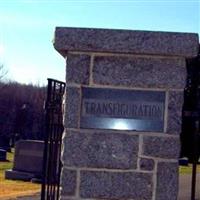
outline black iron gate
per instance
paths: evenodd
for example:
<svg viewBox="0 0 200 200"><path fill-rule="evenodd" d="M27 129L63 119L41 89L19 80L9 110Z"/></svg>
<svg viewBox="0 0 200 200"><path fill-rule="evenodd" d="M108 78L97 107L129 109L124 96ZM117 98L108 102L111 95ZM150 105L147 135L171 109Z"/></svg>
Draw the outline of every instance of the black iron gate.
<svg viewBox="0 0 200 200"><path fill-rule="evenodd" d="M200 156L200 55L197 57L192 59L188 59L187 62L187 84L184 93L184 101L182 119L181 145L181 157L186 157L189 159L189 163L192 163L192 171L191 194L191 200L195 200L196 177L198 160L199 160Z"/></svg>
<svg viewBox="0 0 200 200"><path fill-rule="evenodd" d="M46 116L46 131L45 146L44 153L43 172L42 187L41 196L41 200L59 200L60 175L62 166L60 159L61 151L61 145L63 129L62 110L62 102L63 96L65 89L65 83L52 79L48 79L47 97L45 106Z"/></svg>

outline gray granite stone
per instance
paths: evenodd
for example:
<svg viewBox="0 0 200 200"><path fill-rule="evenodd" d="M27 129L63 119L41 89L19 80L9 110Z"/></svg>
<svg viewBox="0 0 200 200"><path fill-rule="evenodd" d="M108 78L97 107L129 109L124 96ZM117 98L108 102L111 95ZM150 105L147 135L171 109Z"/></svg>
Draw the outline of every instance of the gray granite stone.
<svg viewBox="0 0 200 200"><path fill-rule="evenodd" d="M81 173L80 192L80 196L84 198L88 198L109 199L141 199L148 200L152 198L152 174L135 172L123 172L125 173L117 172L107 172L87 171L82 171Z"/></svg>
<svg viewBox="0 0 200 200"><path fill-rule="evenodd" d="M132 136L124 134L116 133L102 132L86 133L74 131L68 131L65 137L64 142L65 145L63 157L64 165L69 166L83 167L102 168L128 169L135 169L137 166L138 142L138 136Z"/></svg>
<svg viewBox="0 0 200 200"><path fill-rule="evenodd" d="M63 139L62 159L64 166L61 178L61 199L77 199L119 199L123 200L127 199L148 200L153 199L154 189L156 189L155 200L173 200L177 199L178 189L178 163L155 161L156 158L177 160L179 156L179 140L178 135L181 129L181 112L183 100L183 92L175 92L170 90L180 89L184 89L186 77L186 69L185 58L195 57L198 52L198 34L138 31L93 29L61 28L56 29L54 46L63 56L67 57L67 72L66 79L67 83L65 108L64 117L64 124L66 133ZM79 126L81 99L81 85L89 85L89 75L91 75L94 85L114 87L122 86L131 88L158 89L169 92L168 106L165 132L152 136L146 134L142 135L142 151L139 152L139 142L138 135L128 132L88 129L80 130ZM95 54L92 75L90 72L90 56L91 52L100 52L99 54ZM73 168L80 169L80 180L77 180L77 171ZM79 84L80 88L74 87L69 87L71 83ZM153 174L155 169L157 169L157 174ZM79 190L79 196L74 194ZM141 153L141 157L138 157L138 153Z"/></svg>
<svg viewBox="0 0 200 200"><path fill-rule="evenodd" d="M89 74L90 60L90 56L86 55L81 55L67 54L67 72L66 79L67 83L72 83L83 84L88 85L89 83Z"/></svg>
<svg viewBox="0 0 200 200"><path fill-rule="evenodd" d="M5 179L15 180L30 181L31 181L31 179L35 178L35 174L21 171L11 170L6 170L5 173Z"/></svg>
<svg viewBox="0 0 200 200"><path fill-rule="evenodd" d="M169 159L178 159L179 155L180 144L178 136L177 138L171 137L167 137L149 136L144 136L143 141L143 155L148 156L164 158Z"/></svg>
<svg viewBox="0 0 200 200"><path fill-rule="evenodd" d="M77 175L75 170L71 170L64 168L62 168L61 179L61 184L62 188L61 191L61 195L75 195L76 185L76 177Z"/></svg>
<svg viewBox="0 0 200 200"><path fill-rule="evenodd" d="M178 163L174 163L160 162L162 163L158 163L157 174L157 185L156 196L156 200L177 200L178 192Z"/></svg>
<svg viewBox="0 0 200 200"><path fill-rule="evenodd" d="M145 158L141 158L140 161L140 168L141 170L145 170L149 171L154 170L155 164L154 160L152 159Z"/></svg>
<svg viewBox="0 0 200 200"><path fill-rule="evenodd" d="M167 133L172 134L179 134L181 133L182 113L182 108L184 99L183 94L183 92L175 92L171 91L170 93L169 91L169 96L168 113L168 118Z"/></svg>
<svg viewBox="0 0 200 200"><path fill-rule="evenodd" d="M79 123L80 107L81 103L80 90L79 88L71 87L67 87L66 90L65 111L64 114L64 127L69 128L77 128L79 127Z"/></svg>
<svg viewBox="0 0 200 200"><path fill-rule="evenodd" d="M37 177L40 177L42 174L43 159L44 143L43 141L35 140L19 140L15 145L15 152L14 157L13 170L16 171L25 172L33 174Z"/></svg>
<svg viewBox="0 0 200 200"><path fill-rule="evenodd" d="M55 32L54 45L55 49L58 51L64 56L67 54L67 51L85 51L108 52L146 54L173 55L185 57L193 57L197 56L198 52L198 34L188 33L162 32L142 31L120 30L99 29L85 28L73 28L57 27Z"/></svg>
<svg viewBox="0 0 200 200"><path fill-rule="evenodd" d="M93 73L93 77L94 83L103 85L126 86L131 87L154 88L177 88L179 89L184 87L186 78L186 73L185 60L181 58L170 58L136 57L132 58L124 57L95 57L94 62Z"/></svg>
<svg viewBox="0 0 200 200"><path fill-rule="evenodd" d="M33 140L19 140L15 145L15 152L14 157L13 170L6 170L5 175L6 179L11 179L29 181L34 178L36 178L40 179L42 176L43 171L42 169L43 163L44 143L43 141Z"/></svg>

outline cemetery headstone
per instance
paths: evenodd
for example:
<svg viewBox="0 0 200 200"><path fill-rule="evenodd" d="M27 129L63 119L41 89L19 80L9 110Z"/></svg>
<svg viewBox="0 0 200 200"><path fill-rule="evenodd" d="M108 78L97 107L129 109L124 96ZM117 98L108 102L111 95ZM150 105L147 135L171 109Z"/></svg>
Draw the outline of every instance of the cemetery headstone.
<svg viewBox="0 0 200 200"><path fill-rule="evenodd" d="M15 148L14 162L13 169L11 170L7 170L4 176L8 179L18 179L30 181L33 178L41 178L42 174L43 159L44 143L43 141L27 140L21 140L16 143Z"/></svg>

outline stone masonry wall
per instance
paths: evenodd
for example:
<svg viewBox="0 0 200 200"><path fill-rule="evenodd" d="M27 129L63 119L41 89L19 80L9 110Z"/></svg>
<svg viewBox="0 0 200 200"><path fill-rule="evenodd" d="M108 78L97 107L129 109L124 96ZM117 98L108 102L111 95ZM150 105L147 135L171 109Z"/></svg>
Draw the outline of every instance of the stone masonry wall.
<svg viewBox="0 0 200 200"><path fill-rule="evenodd" d="M61 180L61 200L100 199L175 200L177 199L178 189L178 174L179 138L181 127L181 112L183 100L183 90L185 85L186 75L186 58L196 56L198 49L198 36L194 34L132 31L92 29L58 28L56 30L54 47L66 58L66 95L64 119L64 124L65 130L63 138L63 143L62 158L63 166ZM96 88L110 88L117 89L162 91L166 92L164 129L163 133L111 130L87 129L80 128L80 114L82 94L81 87L86 86Z"/></svg>

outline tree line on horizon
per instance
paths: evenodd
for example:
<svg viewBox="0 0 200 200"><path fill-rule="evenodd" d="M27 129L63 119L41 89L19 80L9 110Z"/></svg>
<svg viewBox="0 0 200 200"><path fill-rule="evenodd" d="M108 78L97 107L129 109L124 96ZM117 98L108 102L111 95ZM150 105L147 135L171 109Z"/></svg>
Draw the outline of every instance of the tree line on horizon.
<svg viewBox="0 0 200 200"><path fill-rule="evenodd" d="M44 129L45 123L44 108L44 104L46 96L46 87L42 87L37 85L29 84L23 84L13 81L4 81L3 79L5 75L2 71L2 66L0 69L0 148L3 148L4 146L13 145L15 141L21 139L44 140Z"/></svg>

